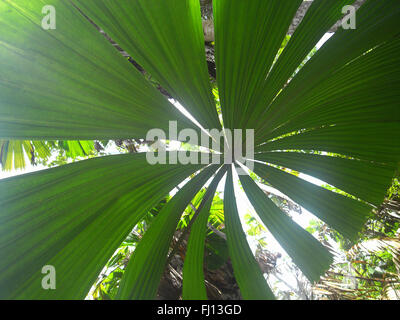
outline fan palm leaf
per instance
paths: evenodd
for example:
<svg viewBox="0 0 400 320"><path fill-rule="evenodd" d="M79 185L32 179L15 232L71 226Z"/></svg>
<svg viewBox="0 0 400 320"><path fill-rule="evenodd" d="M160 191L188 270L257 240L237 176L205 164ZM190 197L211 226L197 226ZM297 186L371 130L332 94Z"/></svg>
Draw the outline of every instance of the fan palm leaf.
<svg viewBox="0 0 400 320"><path fill-rule="evenodd" d="M299 71L299 66L333 24L342 17L341 8L354 2L350 0L315 0L280 55L276 58L291 22L302 1L262 0L214 0L214 22L217 78L224 128L255 129L255 173L283 193L349 238L354 239L374 206L381 203L400 160L400 70L399 39L400 2L396 0L367 0L357 12L357 29L339 29ZM20 141L144 139L149 130L158 128L168 132L170 121L177 121L179 129L190 128L200 132L200 128L185 116L121 55L95 25L117 43L206 129L221 129L207 70L199 0L193 0L84 0L5 0L0 2L0 141L13 141L14 154L22 154ZM0 298L35 299L82 299L114 251L146 213L187 177L197 173L164 207L141 240L124 274L117 297L123 299L153 299L168 255L168 247L181 215L191 200L221 166L193 164L149 165L143 153L96 158L0 181ZM244 191L267 228L310 280L317 281L330 265L332 257L318 242L275 205L249 176L239 176ZM227 240L236 278L244 298L273 299L272 294L252 256L241 227L233 189L233 167L227 169L224 200ZM199 267L192 269L190 265L201 261L207 212L200 212L198 226L193 227L185 269L184 294L185 298L204 297L204 278ZM285 172L284 168L293 169L324 180L350 194L351 198L328 190ZM43 290L41 285L43 265L53 265L57 271L57 290ZM56 30L44 30L42 7L49 4L56 9ZM209 211L206 196L201 207Z"/></svg>

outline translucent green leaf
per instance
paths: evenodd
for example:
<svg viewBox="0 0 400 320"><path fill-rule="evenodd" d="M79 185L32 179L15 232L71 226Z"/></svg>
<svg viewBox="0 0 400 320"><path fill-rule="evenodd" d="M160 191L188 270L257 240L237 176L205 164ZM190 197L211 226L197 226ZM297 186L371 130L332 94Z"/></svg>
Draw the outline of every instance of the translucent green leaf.
<svg viewBox="0 0 400 320"><path fill-rule="evenodd" d="M318 281L321 275L326 271L333 260L331 254L310 234L304 230L274 204L274 203L257 185L248 175L239 175L240 181L247 196L264 225L270 232L292 259L310 281Z"/></svg>
<svg viewBox="0 0 400 320"><path fill-rule="evenodd" d="M145 154L129 154L96 158L24 175L0 180L0 298L5 299L83 299L103 267L137 222L173 188L189 175L201 168L201 165L148 165ZM43 290L41 283L44 276L41 272L44 265L53 265L56 271L56 290Z"/></svg>
<svg viewBox="0 0 400 320"><path fill-rule="evenodd" d="M63 139L67 140L96 139L144 138L149 129L158 128L168 131L169 120L180 120L179 124L186 128L192 128L193 124L188 120L129 63L69 1L51 0L44 2L40 0L8 0L0 2L0 138L42 140ZM56 30L44 30L41 25L45 16L42 12L43 5L52 5L56 10Z"/></svg>
<svg viewBox="0 0 400 320"><path fill-rule="evenodd" d="M154 299L166 263L169 246L177 226L179 220L184 210L192 199L217 169L219 165L211 165L203 170L191 180L167 203L156 217L136 248L129 262L120 285L116 299L132 299L137 300Z"/></svg>
<svg viewBox="0 0 400 320"><path fill-rule="evenodd" d="M215 192L219 182L225 173L226 171L226 167L222 167L209 186L204 197L205 202L198 214L198 216L193 225L190 231L190 235L188 241L186 254L184 262L183 274L182 295L183 299L188 300L206 300L207 298L206 289L204 279L203 265L204 261L204 251L208 219Z"/></svg>
<svg viewBox="0 0 400 320"><path fill-rule="evenodd" d="M243 231L236 204L232 175L232 169L230 168L227 173L224 195L224 208L226 228L228 248L229 248L229 253L234 271L235 278L239 286L241 294L244 299L255 299L259 300L274 299L274 295L268 286L266 281L254 256L247 242L246 235Z"/></svg>
<svg viewBox="0 0 400 320"><path fill-rule="evenodd" d="M295 14L302 0L283 1L279 0L257 1L223 0L215 0L213 4L215 32L215 54L217 74L217 79L222 110L225 126L229 128L241 128L250 115L247 111L262 92L262 84L271 66Z"/></svg>
<svg viewBox="0 0 400 320"><path fill-rule="evenodd" d="M138 62L165 89L187 109L203 127L212 129L220 127L215 105L212 95L205 55L204 39L201 20L200 3L196 0L146 0L124 1L90 0L72 0L75 4Z"/></svg>

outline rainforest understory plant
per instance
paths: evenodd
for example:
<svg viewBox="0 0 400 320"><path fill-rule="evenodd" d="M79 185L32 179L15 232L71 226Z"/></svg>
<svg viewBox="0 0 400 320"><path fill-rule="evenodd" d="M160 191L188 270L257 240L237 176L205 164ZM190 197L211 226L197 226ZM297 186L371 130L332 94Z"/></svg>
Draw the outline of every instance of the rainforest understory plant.
<svg viewBox="0 0 400 320"><path fill-rule="evenodd" d="M243 231L236 201L236 190L242 188L264 226L274 237L309 281L317 283L333 262L332 253L307 231L290 218L260 187L260 182L278 190L293 202L309 211L349 241L356 241L364 224L381 204L399 166L400 156L400 71L399 38L400 4L398 0L366 0L357 11L355 29L338 28L332 37L311 56L318 42L343 15L342 7L354 4L352 0L314 0L290 38L286 35L302 0L213 0L215 75L207 63L199 0L5 0L0 2L0 138L2 166L11 167L7 155L27 154L33 163L36 154L47 160L46 150L56 147L63 152L57 167L0 180L0 299L83 299L115 252L154 208L159 208L131 254L113 299L155 299L165 267L176 253L170 243L183 220L189 225L183 269L182 299L208 299L203 269L210 212L220 181L224 183L222 206L224 235L235 279L243 299L275 299ZM203 129L254 129L255 149L253 170L245 175L237 175L238 164L149 164L145 152L99 156L95 151L103 141L138 141L143 145L148 131L157 128L167 132L171 121L177 121L179 129L193 129L200 134ZM53 266L56 271L56 289L47 290L42 287L43 266ZM56 26L53 30L42 28L44 6L55 7ZM66 164L64 156L82 154L93 158ZM200 125L195 124L171 102L178 101ZM314 184L302 178L300 173L322 180L327 186ZM169 199L169 193L184 181L184 185ZM14 162L15 168L24 166L19 160Z"/></svg>

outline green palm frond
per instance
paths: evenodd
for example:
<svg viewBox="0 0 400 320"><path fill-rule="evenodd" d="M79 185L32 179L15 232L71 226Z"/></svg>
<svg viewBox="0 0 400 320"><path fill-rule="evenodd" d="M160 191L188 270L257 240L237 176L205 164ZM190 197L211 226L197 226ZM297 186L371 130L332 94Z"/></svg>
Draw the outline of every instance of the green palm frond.
<svg viewBox="0 0 400 320"><path fill-rule="evenodd" d="M355 239L371 210L381 203L400 160L400 40L399 36L400 4L398 0L366 0L357 13L357 29L340 29L313 55L309 55L323 35L343 16L341 9L355 0L315 0L291 37L287 39L287 32L302 0L213 0L215 43L216 83L224 127L230 129L255 129L254 172L239 177L244 191L263 223L308 278L315 282L327 270L332 258L322 245L270 200L253 180L256 175L350 239ZM173 105L166 96L174 98L206 129L222 129L207 68L199 0L70 0L2 0L0 4L0 160L3 169L22 168L34 149L46 157L46 141L57 141L70 156L88 155L94 148L93 142L117 139L145 139L149 130L157 128L168 132L170 121L177 121L179 130L187 128L200 132L200 128ZM183 181L187 182L159 212L139 243L122 278L117 299L154 299L168 255L169 246L182 214L192 200L222 165L188 164L149 165L144 153L93 158L0 181L0 299L83 299L101 270L121 243L150 210ZM235 166L227 167L223 204L227 242L236 279L244 299L270 299L274 298L251 252L241 227L234 189ZM201 264L209 206L218 182L211 182L200 204L201 208L191 233L188 260L185 270L184 298L205 298L203 270L193 263ZM57 290L42 290L42 270L46 264L57 269ZM42 8L46 5L55 6L57 19L56 30L44 30ZM318 178L350 195L346 196L311 183L287 169ZM131 58L126 60L104 34L121 46ZM131 63L133 59L152 78L151 82Z"/></svg>

